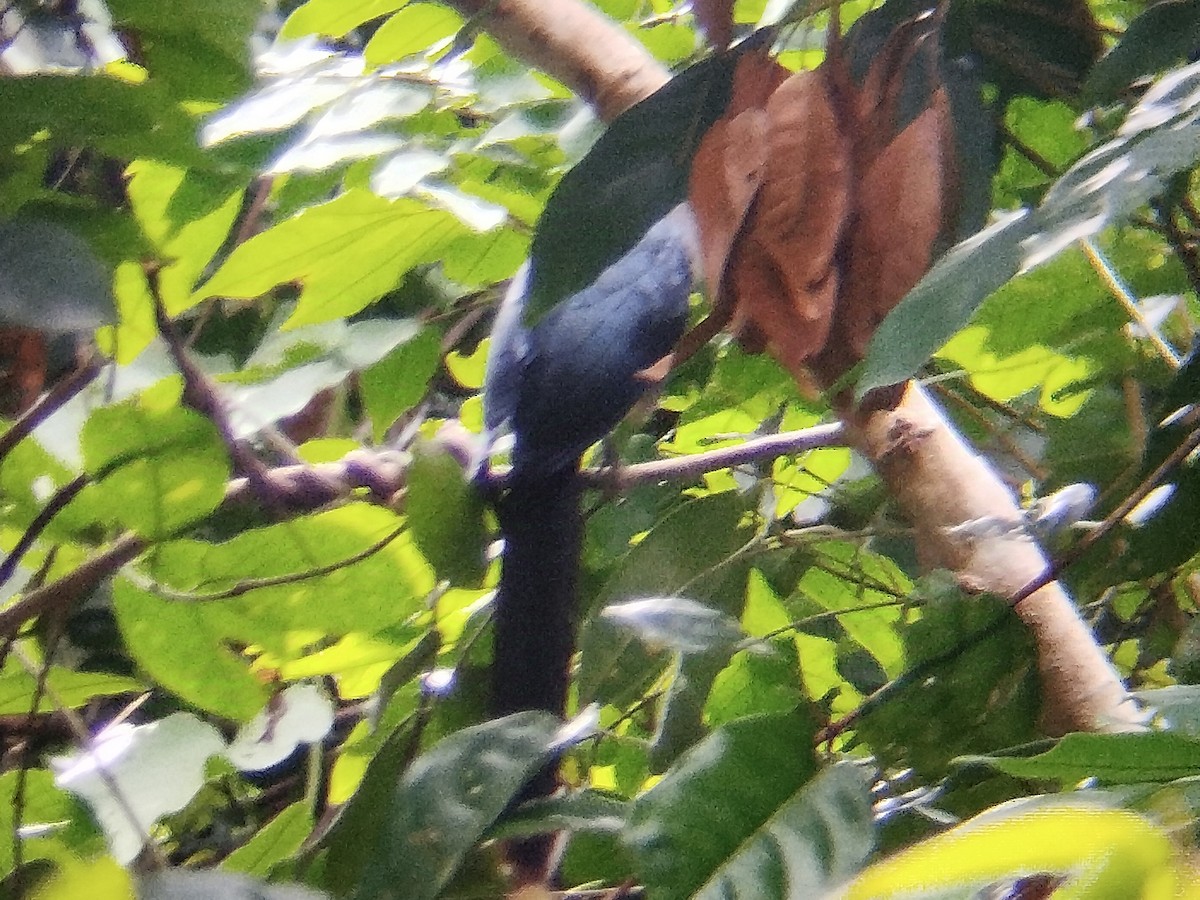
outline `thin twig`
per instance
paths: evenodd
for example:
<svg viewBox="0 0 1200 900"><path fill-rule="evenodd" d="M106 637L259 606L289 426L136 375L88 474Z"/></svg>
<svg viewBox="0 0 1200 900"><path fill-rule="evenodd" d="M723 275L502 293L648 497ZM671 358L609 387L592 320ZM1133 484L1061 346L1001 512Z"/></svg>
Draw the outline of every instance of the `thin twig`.
<svg viewBox="0 0 1200 900"><path fill-rule="evenodd" d="M57 491L36 515L7 556L0 563L0 585L4 584L12 578L20 562L55 516L71 502L92 480L86 475L79 475Z"/></svg>
<svg viewBox="0 0 1200 900"><path fill-rule="evenodd" d="M1132 321L1144 330L1157 352L1173 369L1177 369L1181 364L1179 357L1160 335L1155 327L1145 318L1136 298L1124 283L1119 274L1091 239L1082 239L1080 245L1089 262L1115 298L1120 302Z"/></svg>
<svg viewBox="0 0 1200 900"><path fill-rule="evenodd" d="M1058 578L1065 569L1076 562L1092 547L1110 533L1179 465L1200 446L1200 428L1195 428L1169 456L1134 489L1124 501L1065 553L1049 565L1045 571L1010 598L1010 604L1015 606Z"/></svg>
<svg viewBox="0 0 1200 900"><path fill-rule="evenodd" d="M393 530L389 534L360 551L335 562L299 572L242 581L225 590L203 593L177 591L156 582L146 585L149 591L165 599L198 603L231 599L259 589L295 584L334 573L363 561L378 553L402 534L408 525L403 525Z"/></svg>
<svg viewBox="0 0 1200 900"><path fill-rule="evenodd" d="M0 462L4 459L13 448L50 416L97 378L103 367L103 360L93 356L44 395L18 419L12 425L7 431L0 435Z"/></svg>

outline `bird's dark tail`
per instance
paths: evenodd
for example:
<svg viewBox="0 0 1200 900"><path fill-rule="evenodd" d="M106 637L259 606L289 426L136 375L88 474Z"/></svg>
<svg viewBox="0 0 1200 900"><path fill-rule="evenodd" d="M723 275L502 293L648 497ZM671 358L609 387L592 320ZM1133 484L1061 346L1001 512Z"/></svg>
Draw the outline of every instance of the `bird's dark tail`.
<svg viewBox="0 0 1200 900"><path fill-rule="evenodd" d="M576 588L582 543L581 484L577 465L550 474L517 478L497 505L504 545L501 577L495 605L491 701L491 715L497 717L524 710L543 710L561 717L565 715L570 663L574 651ZM541 881L547 874L555 841L553 834L509 842L506 855L520 882ZM522 791L519 802L551 794L556 786L556 767L552 765L539 772Z"/></svg>

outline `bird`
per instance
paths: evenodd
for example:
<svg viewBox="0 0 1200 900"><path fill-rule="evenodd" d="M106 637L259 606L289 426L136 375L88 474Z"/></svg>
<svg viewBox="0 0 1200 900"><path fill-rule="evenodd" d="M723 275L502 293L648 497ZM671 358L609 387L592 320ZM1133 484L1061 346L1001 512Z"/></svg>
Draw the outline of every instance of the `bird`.
<svg viewBox="0 0 1200 900"><path fill-rule="evenodd" d="M534 265L526 262L514 278L494 321L485 373L483 401L486 446L492 446L503 432L512 432L511 469L495 502L503 544L501 573L494 603L493 644L489 716L499 717L530 709L565 716L570 666L575 644L578 575L583 536L581 457L588 448L607 435L654 385L686 327L698 240L690 208L682 203L661 218L630 248L584 288L559 302L531 327L524 321ZM510 862L518 872L544 869L551 851L546 839L530 838L509 845ZM552 765L528 783L519 800L551 794L558 778Z"/></svg>

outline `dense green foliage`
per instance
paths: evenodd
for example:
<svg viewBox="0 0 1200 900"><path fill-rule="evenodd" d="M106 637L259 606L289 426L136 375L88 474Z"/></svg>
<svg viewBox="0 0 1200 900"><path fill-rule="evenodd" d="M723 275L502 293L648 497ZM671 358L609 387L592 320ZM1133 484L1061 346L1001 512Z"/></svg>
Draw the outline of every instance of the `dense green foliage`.
<svg viewBox="0 0 1200 900"><path fill-rule="evenodd" d="M492 309L522 261L537 253L541 305L583 282L683 194L686 179L663 161L686 158L729 94L730 60L708 56L691 14L664 0L601 0L600 6L682 78L604 131L569 89L506 55L478 24L435 2L205 0L7 4L0 44L0 399L7 404L28 361L8 347L32 329L46 338L47 404L5 420L0 477L0 891L49 898L130 896L136 871L143 896L412 897L499 895L495 839L551 826L571 833L561 866L564 885L644 884L650 897L817 897L910 843L941 855L903 857L857 895L921 885L946 897L1034 872L1075 873L1076 896L1172 896L1200 816L1200 541L1196 363L1185 357L1200 321L1200 63L1200 3L1093 2L1110 51L1094 68L1071 55L1073 31L1026 27L1002 0L961 4L1002 38L1002 52L979 62L1000 151L982 183L994 224L951 251L879 331L862 384L924 378L961 429L1030 503L1080 481L1099 489L1098 522L1144 486L1173 485L1162 505L1115 518L1095 542L1085 523L1048 538L1083 614L1154 718L1151 732L1041 740L1036 651L1019 621L995 598L964 596L944 572L921 573L910 531L871 472L840 445L589 495L575 707L593 717L568 735L541 714L484 720L495 521L464 473L463 447L482 426L480 391ZM656 412L615 435L622 464L685 455L833 421L827 402L804 396L777 365L719 338L673 373ZM793 11L777 38L792 68L817 64L827 17ZM525 780L566 743L564 795L514 812L507 808ZM785 5L744 0L733 9L744 32ZM990 809L992 831L947 828ZM888 0L876 14L911 11L912 0Z"/></svg>

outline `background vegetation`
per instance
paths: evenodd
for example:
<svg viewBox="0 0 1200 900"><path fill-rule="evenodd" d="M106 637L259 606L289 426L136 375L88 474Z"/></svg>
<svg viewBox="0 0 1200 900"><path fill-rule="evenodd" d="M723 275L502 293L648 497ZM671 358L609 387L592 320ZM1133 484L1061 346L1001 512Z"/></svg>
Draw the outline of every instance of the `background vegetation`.
<svg viewBox="0 0 1200 900"><path fill-rule="evenodd" d="M605 130L574 90L509 54L467 7L401 0L28 2L0 4L0 392L8 418L0 443L0 875L9 896L419 897L500 895L495 838L551 826L568 830L563 885L652 896L968 896L996 881L1012 896L1172 896L1191 889L1200 793L1200 651L1194 340L1200 279L1195 161L1200 154L1200 4L964 2L948 33L979 79L991 162L967 177L996 224L952 251L879 331L859 386L916 376L1025 505L1024 520L961 522L968 542L1002 531L1038 535L1099 644L1143 704L1144 723L1093 721L1066 734L1045 724L1045 651L1003 600L965 591L952 573L922 566L908 517L848 442L831 409L772 360L717 337L674 373L656 410L615 437L622 471L598 479L589 503L574 729L534 714L483 722L494 521L462 474L481 423L479 395L492 310L531 245L567 285L572 263L634 238L639 200L683 191L682 179L646 180L680 133L714 84L727 91L732 68L710 54L691 9L658 0L605 0L595 5L666 67L703 66ZM695 10L742 33L770 25L785 66L810 69L823 59L828 13L745 0ZM564 796L503 816L525 778L564 746ZM900 21L919 3L844 4L841 21Z"/></svg>

